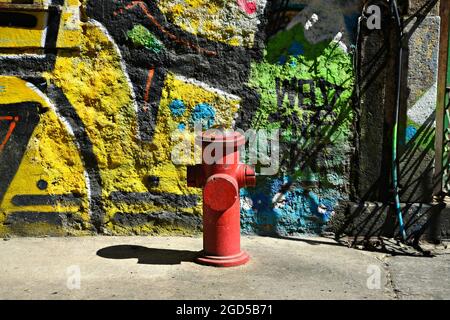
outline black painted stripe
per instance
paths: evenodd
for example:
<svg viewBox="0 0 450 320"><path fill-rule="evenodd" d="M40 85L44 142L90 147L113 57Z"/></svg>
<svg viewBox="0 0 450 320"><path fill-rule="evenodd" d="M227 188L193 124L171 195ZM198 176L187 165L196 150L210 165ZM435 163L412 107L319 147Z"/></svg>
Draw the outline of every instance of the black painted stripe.
<svg viewBox="0 0 450 320"><path fill-rule="evenodd" d="M79 196L71 194L64 194L62 195L15 195L11 201L14 205L19 206L26 206L47 205L55 206L58 205L81 205L82 200Z"/></svg>
<svg viewBox="0 0 450 320"><path fill-rule="evenodd" d="M161 206L164 205L168 205L174 207L187 208L196 207L200 198L196 195L179 195L168 193L145 193L123 192L118 191L110 193L110 199L115 202L121 202L129 204L149 203Z"/></svg>
<svg viewBox="0 0 450 320"><path fill-rule="evenodd" d="M180 213L168 212L164 212L141 213L116 213L113 218L113 223L123 226L133 227L145 225L151 223L154 225L162 225L179 226L186 227L194 229L200 229L202 224L202 218L196 215Z"/></svg>
<svg viewBox="0 0 450 320"><path fill-rule="evenodd" d="M3 75L23 76L24 75L30 76L34 75L39 76L44 72L48 72L53 70L56 62L57 46L57 42L61 18L61 8L54 5L50 5L48 11L49 14L47 24L47 29L43 56L29 56L25 55L19 58L0 57L0 69ZM3 53L17 54L20 55L20 50L13 52L8 52L12 49L6 50L2 49ZM53 2L59 2L57 4L62 1L57 0Z"/></svg>
<svg viewBox="0 0 450 320"><path fill-rule="evenodd" d="M6 221L5 225L19 225L25 223L46 223L59 226L64 226L68 223L72 222L75 213L67 212L47 212L25 211L19 212L13 212L8 215Z"/></svg>
<svg viewBox="0 0 450 320"><path fill-rule="evenodd" d="M37 24L37 18L33 15L24 13L10 12L0 12L0 26L3 27L29 28L35 28Z"/></svg>
<svg viewBox="0 0 450 320"><path fill-rule="evenodd" d="M2 201L19 167L24 155L30 139L34 130L38 124L40 119L39 115L41 104L35 103L25 102L27 103L9 104L6 105L0 104L0 116L4 116L19 117L19 121L16 123L16 127L4 149L0 153L0 202ZM4 140L4 136L0 137L0 142Z"/></svg>
<svg viewBox="0 0 450 320"><path fill-rule="evenodd" d="M33 4L34 2L34 0L12 0L11 3L14 4Z"/></svg>
<svg viewBox="0 0 450 320"><path fill-rule="evenodd" d="M4 57L0 57L0 68L2 75L17 76L21 76L26 75L29 77L35 75L41 77L43 72L48 72L53 70L56 60L56 54L47 54L42 56L24 56L16 58Z"/></svg>
<svg viewBox="0 0 450 320"><path fill-rule="evenodd" d="M97 159L93 149L93 145L86 131L86 127L74 108L68 100L62 89L51 83L48 87L48 97L54 102L55 106L59 113L70 125L73 131L80 154L86 171L89 178L89 183L91 195L90 202L91 221L94 227L99 231L103 225L105 213L101 198L102 192L102 182Z"/></svg>
<svg viewBox="0 0 450 320"><path fill-rule="evenodd" d="M53 5L58 5L62 6L64 5L64 1L66 0L52 0L51 3Z"/></svg>
<svg viewBox="0 0 450 320"><path fill-rule="evenodd" d="M44 49L46 54L56 54L57 41L58 37L59 29L61 18L61 11L59 7L50 6L49 9L49 14L47 24L47 30L45 42L45 49Z"/></svg>

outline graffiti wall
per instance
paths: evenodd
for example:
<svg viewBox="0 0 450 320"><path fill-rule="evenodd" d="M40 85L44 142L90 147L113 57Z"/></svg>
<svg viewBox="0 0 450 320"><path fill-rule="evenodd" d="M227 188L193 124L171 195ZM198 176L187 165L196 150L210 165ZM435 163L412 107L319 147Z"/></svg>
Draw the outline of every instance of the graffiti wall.
<svg viewBox="0 0 450 320"><path fill-rule="evenodd" d="M408 58L410 69L408 80L408 96L406 109L405 132L402 143L404 151L401 161L403 175L401 183L404 187L401 196L403 202L414 203L414 202L425 203L432 202L434 183L433 179L435 164L436 108L438 92L438 71L440 24L440 16L428 16L410 36Z"/></svg>
<svg viewBox="0 0 450 320"><path fill-rule="evenodd" d="M344 4L339 1L290 2L286 5L272 8L273 14L263 58L252 63L249 85L259 93L260 103L251 121L253 128L279 128L281 133L281 170L277 176L261 178L256 189L242 191L245 205L243 209L244 225L247 230L257 229L259 233L284 235L300 233L319 233L324 230L340 203L348 200L350 189L350 165L353 149L354 116L350 101L353 93L354 81L351 48L359 7L357 2L348 1ZM277 27L275 21L281 21Z"/></svg>
<svg viewBox="0 0 450 320"><path fill-rule="evenodd" d="M276 175L258 177L258 188L241 191L242 223L244 232L278 234L318 233L324 229L340 203L348 199L350 191L350 163L353 152L354 115L350 104L354 85L352 50L356 22L360 12L359 1L342 1L188 0L183 1L75 0L0 1L0 230L0 234L53 235L112 234L189 234L201 229L201 190L186 187L186 166L174 163L170 155L181 137L193 140L195 124L200 123L204 129L215 127L267 130L280 129L281 167Z"/></svg>

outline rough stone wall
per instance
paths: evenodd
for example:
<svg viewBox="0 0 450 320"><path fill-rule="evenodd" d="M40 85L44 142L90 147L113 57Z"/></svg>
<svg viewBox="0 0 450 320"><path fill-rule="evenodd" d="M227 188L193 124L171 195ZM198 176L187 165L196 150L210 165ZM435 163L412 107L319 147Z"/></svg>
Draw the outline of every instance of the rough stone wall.
<svg viewBox="0 0 450 320"><path fill-rule="evenodd" d="M193 142L193 125L200 122L204 129L215 126L239 129L280 130L281 168L275 176L259 176L257 188L241 191L242 229L249 233L285 235L322 232L338 208L350 201L353 182L357 121L352 102L355 81L352 51L355 43L357 20L361 10L361 1L349 1L183 0L170 1L86 0L44 0L23 4L0 0L0 13L7 23L0 23L0 202L0 234L41 235L79 235L97 232L108 234L189 234L201 229L201 191L186 187L186 166L173 163L171 155L181 140Z"/></svg>
<svg viewBox="0 0 450 320"><path fill-rule="evenodd" d="M380 31L364 30L362 34L360 81L361 95L359 132L358 143L357 190L355 194L356 203L348 207L346 232L357 236L398 235L398 222L393 208L392 171L392 153L394 114L397 89L396 83L399 47L403 47L402 63L403 67L403 75L400 91L401 96L398 143L399 169L399 188L401 205L408 236L413 237L426 233L441 210L441 206L433 201L434 175L439 175L435 171L435 151L437 84L440 30L439 0L422 0L420 1L398 1L402 9L401 13L405 23L405 31L403 41L399 39L394 21L386 18L385 23L390 26ZM382 14L389 16L389 12L385 9Z"/></svg>
<svg viewBox="0 0 450 320"><path fill-rule="evenodd" d="M402 201L408 203L431 203L434 186L433 176L434 174L435 148L436 111L438 80L440 25L441 19L435 12L439 6L436 1L430 1L427 9L421 11L420 7L415 11L410 13L420 12L418 19L415 23L411 23L408 29L408 37L407 50L405 55L407 75L405 93L406 122L401 125L405 133L401 141L402 147L401 168L403 173L401 183L403 187L402 194ZM428 4L423 3L422 8ZM414 8L419 7L416 3Z"/></svg>

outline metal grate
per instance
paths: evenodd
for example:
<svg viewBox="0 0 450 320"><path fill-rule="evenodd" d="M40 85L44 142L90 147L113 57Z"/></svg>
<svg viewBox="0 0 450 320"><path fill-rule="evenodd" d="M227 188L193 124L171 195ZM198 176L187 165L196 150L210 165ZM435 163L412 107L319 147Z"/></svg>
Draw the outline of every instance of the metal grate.
<svg viewBox="0 0 450 320"><path fill-rule="evenodd" d="M446 92L445 102L444 125L444 135L443 158L443 166L444 170L443 175L444 175L443 179L444 183L443 186L444 190L443 190L446 194L450 194L450 87L447 85ZM450 68L447 76L450 81Z"/></svg>
<svg viewBox="0 0 450 320"><path fill-rule="evenodd" d="M436 154L435 171L435 180L434 195L439 198L450 195L450 66L450 27L449 23L450 19L450 1L441 1L440 6L441 27L440 46L439 61L438 100L436 110L436 146L435 150Z"/></svg>

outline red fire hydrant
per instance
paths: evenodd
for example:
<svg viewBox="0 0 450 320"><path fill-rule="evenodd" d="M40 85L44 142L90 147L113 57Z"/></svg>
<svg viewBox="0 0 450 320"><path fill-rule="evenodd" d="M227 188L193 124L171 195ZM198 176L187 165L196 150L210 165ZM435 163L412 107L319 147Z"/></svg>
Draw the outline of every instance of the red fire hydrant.
<svg viewBox="0 0 450 320"><path fill-rule="evenodd" d="M196 138L196 144L202 144L202 164L188 167L187 174L188 187L203 188L203 251L196 261L201 264L222 267L230 267L244 264L249 261L249 255L240 249L240 204L239 189L245 187L254 187L256 183L256 176L253 168L240 162L239 147L245 144L245 137L239 133L214 130L204 133Z"/></svg>

